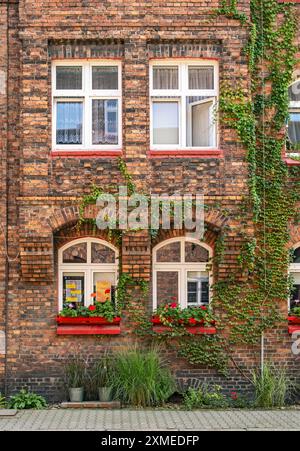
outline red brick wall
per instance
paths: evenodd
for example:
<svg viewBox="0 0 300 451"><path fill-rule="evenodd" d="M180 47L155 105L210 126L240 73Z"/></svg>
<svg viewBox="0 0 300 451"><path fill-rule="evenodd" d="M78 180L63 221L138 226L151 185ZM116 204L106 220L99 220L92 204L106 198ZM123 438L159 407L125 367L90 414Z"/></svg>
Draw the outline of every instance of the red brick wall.
<svg viewBox="0 0 300 451"><path fill-rule="evenodd" d="M7 2L0 0L0 70L9 71L8 133L6 133L6 93L0 95L0 144L2 176L0 182L0 217L4 228L6 221L6 187L9 195L8 243L10 256L21 255L9 264L8 295L6 299L8 332L7 377L10 392L26 384L53 399L60 398L62 364L68 353L80 350L93 361L106 349L117 349L134 341L129 317L125 319L121 337L100 340L95 337L57 337L55 319L57 312L57 268L55 263L59 242L94 233L88 228L78 233L70 228L78 219L78 201L82 195L88 193L93 183L106 187L111 184L123 183L115 158L89 158L59 157L51 155L51 61L56 58L118 57L122 59L123 89L123 156L139 188L157 193L174 192L181 188L185 192L204 191L206 204L212 208L206 215L206 241L212 248L223 227L228 228L226 240L227 252L216 276L225 279L237 265L236 259L244 240L241 230L252 232L252 225L247 217L241 222L236 216L247 190L247 168L244 151L232 129L220 127L220 144L223 158L175 158L169 157L149 158L149 59L155 57L173 57L218 58L220 66L220 83L228 79L234 86L239 83L248 93L249 85L247 62L242 52L247 40L247 31L236 21L222 17L212 18L212 10L218 6L218 1L132 1L67 0L63 2L48 0L24 0ZM122 248L122 268L137 277L151 280L151 240L145 232L124 236ZM233 387L237 384L243 386L242 378L233 367L229 381L222 380L215 372L206 368L194 368L171 357L176 374L185 381L195 377ZM0 251L0 330L5 328L5 261L3 242ZM285 361L288 357L293 367L286 325L279 332L280 341L273 346L270 338L270 352L279 347L281 351L273 355ZM237 361L251 369L259 364L259 351L243 349L237 353ZM239 9L249 14L249 0L240 0ZM9 65L7 59L6 28L9 23ZM172 236L177 232L161 233L158 240ZM8 139L8 171L6 171L6 139ZM0 380L5 366L0 355ZM5 174L9 175L9 185L5 186ZM152 305L149 297L147 309Z"/></svg>

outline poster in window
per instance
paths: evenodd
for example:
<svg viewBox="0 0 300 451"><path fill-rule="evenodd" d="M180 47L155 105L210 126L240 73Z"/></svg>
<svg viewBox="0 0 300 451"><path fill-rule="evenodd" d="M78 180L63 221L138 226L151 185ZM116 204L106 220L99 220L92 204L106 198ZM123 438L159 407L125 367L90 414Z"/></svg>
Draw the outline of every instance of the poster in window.
<svg viewBox="0 0 300 451"><path fill-rule="evenodd" d="M64 276L64 302L68 304L78 304L83 302L84 298L84 277L74 276Z"/></svg>
<svg viewBox="0 0 300 451"><path fill-rule="evenodd" d="M111 283L106 281L97 281L96 284L96 302L98 302L103 303L107 301L111 301Z"/></svg>

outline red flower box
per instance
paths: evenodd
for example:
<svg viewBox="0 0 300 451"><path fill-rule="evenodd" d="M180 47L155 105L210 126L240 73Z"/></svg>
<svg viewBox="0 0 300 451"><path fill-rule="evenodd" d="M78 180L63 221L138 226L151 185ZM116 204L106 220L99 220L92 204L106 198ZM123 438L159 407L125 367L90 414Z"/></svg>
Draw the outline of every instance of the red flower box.
<svg viewBox="0 0 300 451"><path fill-rule="evenodd" d="M120 324L121 318L119 317L115 317L112 322L109 322L106 318L100 317L65 317L57 316L57 320L56 318L58 324L77 325L116 325Z"/></svg>
<svg viewBox="0 0 300 451"><path fill-rule="evenodd" d="M289 323L292 324L300 325L300 317L294 316L289 316L288 319Z"/></svg>
<svg viewBox="0 0 300 451"><path fill-rule="evenodd" d="M185 327L187 331L188 332L194 335L214 335L217 333L217 329L214 327L206 327L194 325L195 326L187 326ZM159 325L154 325L153 328L153 332L157 333L158 334L163 334L166 332L172 332L172 328L167 326Z"/></svg>

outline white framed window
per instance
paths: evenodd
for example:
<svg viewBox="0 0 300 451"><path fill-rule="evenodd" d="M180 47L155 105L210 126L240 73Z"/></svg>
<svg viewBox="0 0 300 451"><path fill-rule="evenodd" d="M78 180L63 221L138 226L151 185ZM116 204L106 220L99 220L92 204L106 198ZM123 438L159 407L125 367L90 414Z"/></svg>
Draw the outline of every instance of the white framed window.
<svg viewBox="0 0 300 451"><path fill-rule="evenodd" d="M120 150L122 145L122 77L121 62L105 60L91 61L63 60L52 64L52 103L53 107L52 122L52 145L54 150Z"/></svg>
<svg viewBox="0 0 300 451"><path fill-rule="evenodd" d="M151 150L201 150L217 148L218 142L217 133L216 109L219 92L219 73L217 61L195 60L169 60L153 60L150 65L150 94Z"/></svg>
<svg viewBox="0 0 300 451"><path fill-rule="evenodd" d="M59 301L59 310L65 307L75 308L78 306L87 306L92 305L97 298L105 294L105 298L109 298L113 302L115 302L115 295L118 273L118 260L119 256L118 251L113 245L103 240L95 238L86 238L72 241L60 248L58 253Z"/></svg>
<svg viewBox="0 0 300 451"><path fill-rule="evenodd" d="M180 238L174 238L164 241L155 247L153 251L153 311L160 305L171 302L177 302L182 309L191 306L209 305L210 300L210 294L212 283L212 275L208 267L213 252L209 246L194 239L184 237Z"/></svg>
<svg viewBox="0 0 300 451"><path fill-rule="evenodd" d="M289 118L287 128L288 137L289 141L289 149L290 153L294 153L299 154L300 150L300 78L290 86L289 91Z"/></svg>
<svg viewBox="0 0 300 451"><path fill-rule="evenodd" d="M292 258L292 262L290 265L289 272L291 279L292 277L293 285L292 290L291 297L289 300L289 309L292 309L294 307L300 307L300 243L298 243L293 249Z"/></svg>

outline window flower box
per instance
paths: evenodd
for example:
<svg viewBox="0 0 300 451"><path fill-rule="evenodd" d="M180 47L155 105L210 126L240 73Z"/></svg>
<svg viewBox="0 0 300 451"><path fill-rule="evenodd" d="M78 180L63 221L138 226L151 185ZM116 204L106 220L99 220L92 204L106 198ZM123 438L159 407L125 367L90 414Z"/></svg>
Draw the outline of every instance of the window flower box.
<svg viewBox="0 0 300 451"><path fill-rule="evenodd" d="M120 325L121 319L120 317L115 317L110 323L106 318L100 317L63 317L57 316L57 335L118 335L121 333L121 329Z"/></svg>
<svg viewBox="0 0 300 451"><path fill-rule="evenodd" d="M296 332L300 332L300 316L298 316L291 314L288 318L288 323L289 321L288 327L288 331L290 335L292 335Z"/></svg>
<svg viewBox="0 0 300 451"><path fill-rule="evenodd" d="M300 325L300 317L296 316L289 316L288 318L289 324Z"/></svg>
<svg viewBox="0 0 300 451"><path fill-rule="evenodd" d="M92 325L90 324L99 325L116 325L120 324L121 318L119 317L115 317L112 321L108 321L106 318L102 317L67 317L57 316L57 324L62 325L60 324L77 325L85 325L83 324Z"/></svg>

